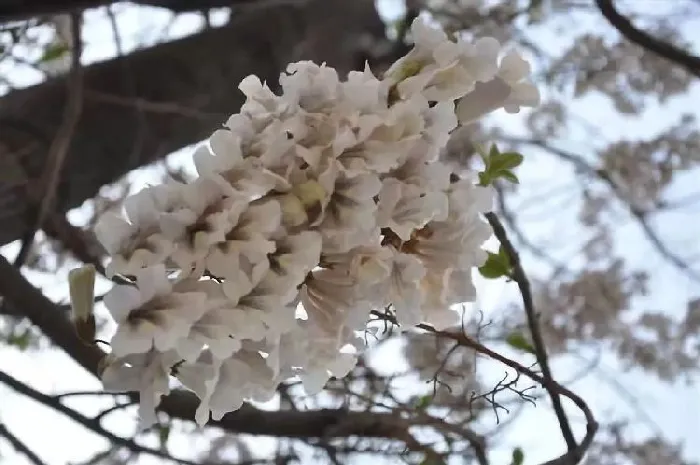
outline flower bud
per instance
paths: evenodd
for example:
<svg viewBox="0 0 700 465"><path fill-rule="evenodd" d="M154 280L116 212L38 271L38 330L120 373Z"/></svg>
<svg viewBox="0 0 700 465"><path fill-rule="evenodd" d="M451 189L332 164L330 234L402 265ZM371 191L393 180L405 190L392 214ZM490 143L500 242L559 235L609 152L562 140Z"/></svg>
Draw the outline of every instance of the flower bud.
<svg viewBox="0 0 700 465"><path fill-rule="evenodd" d="M94 343L96 331L96 325L93 312L94 306L94 297L95 267L89 264L82 267L71 270L68 277L69 283L69 289L72 312L72 320L79 338L85 342L90 344Z"/></svg>

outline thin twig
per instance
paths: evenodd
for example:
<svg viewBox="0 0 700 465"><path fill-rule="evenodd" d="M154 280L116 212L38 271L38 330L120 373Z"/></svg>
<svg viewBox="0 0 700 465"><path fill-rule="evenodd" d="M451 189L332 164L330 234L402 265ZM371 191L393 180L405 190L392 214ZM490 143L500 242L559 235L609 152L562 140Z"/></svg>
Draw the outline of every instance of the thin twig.
<svg viewBox="0 0 700 465"><path fill-rule="evenodd" d="M59 401L53 397L35 390L31 387L12 377L5 373L0 371L0 382L6 385L14 390L18 393L30 398L54 410L63 414L77 423L103 437L118 446L123 447L134 452L144 453L183 464L184 465L197 465L196 463L188 460L175 458L165 452L143 446L133 441L114 434L104 428L99 421L90 418L64 405Z"/></svg>
<svg viewBox="0 0 700 465"><path fill-rule="evenodd" d="M455 341L509 367L539 383L546 389L550 389L557 394L569 398L583 413L586 420L586 433L582 441L573 449L552 460L541 465L574 465L578 464L590 446L598 428L598 424L589 406L580 396L554 380L545 377L513 360L490 349L467 335L463 332L441 331L427 324L419 324L418 328L425 330L437 337L444 337Z"/></svg>
<svg viewBox="0 0 700 465"><path fill-rule="evenodd" d="M625 205L632 217L637 220L643 232L647 239L661 256L680 270L695 282L700 283L700 273L667 246L661 239L649 221L649 212L636 207L626 200L619 186L607 172L592 165L583 157L575 153L552 146L543 141L532 139L510 137L501 139L513 144L525 144L540 148L570 163L577 169L604 182L621 202Z"/></svg>
<svg viewBox="0 0 700 465"><path fill-rule="evenodd" d="M4 437L16 451L26 456L29 461L34 465L45 465L45 463L37 454L10 431L7 428L1 421L0 424L0 437Z"/></svg>

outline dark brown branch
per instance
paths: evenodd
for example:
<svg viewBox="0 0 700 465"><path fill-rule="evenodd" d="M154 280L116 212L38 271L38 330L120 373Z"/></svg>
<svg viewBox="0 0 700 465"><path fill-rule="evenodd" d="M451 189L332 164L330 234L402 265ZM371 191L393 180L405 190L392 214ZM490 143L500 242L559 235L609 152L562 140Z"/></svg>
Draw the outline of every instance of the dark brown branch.
<svg viewBox="0 0 700 465"><path fill-rule="evenodd" d="M29 461L34 465L44 465L45 463L34 451L25 444L18 438L0 421L0 437L4 437L16 451L26 456Z"/></svg>
<svg viewBox="0 0 700 465"><path fill-rule="evenodd" d="M485 215L497 238L508 256L512 270L511 278L517 283L521 296L523 305L534 346L536 358L544 377L549 383L544 385L552 401L553 407L563 436L569 451L575 450L576 442L558 393L551 387L554 380L549 364L546 348L540 331L538 319L534 306L530 283L522 266L518 252L509 240L505 229L496 215L491 212Z"/></svg>
<svg viewBox="0 0 700 465"><path fill-rule="evenodd" d="M636 44L645 49L682 67L691 74L700 78L700 58L692 55L673 45L660 40L634 26L630 20L621 14L615 7L614 0L596 0L596 4L603 15L613 27L614 27L629 41Z"/></svg>
<svg viewBox="0 0 700 465"><path fill-rule="evenodd" d="M355 412L342 409L323 409L307 411L263 411L246 404L241 410L227 414L221 421L209 423L229 432L295 438L326 438L356 436L402 440L406 427L402 420L390 414L371 412ZM65 313L26 280L5 258L0 256L0 294L16 309L78 363L91 373L97 375L99 364L106 354L97 347L84 344L77 336ZM186 420L192 420L199 401L192 392L176 391L163 398L160 409L171 417Z"/></svg>
<svg viewBox="0 0 700 465"><path fill-rule="evenodd" d="M188 460L175 458L164 452L157 449L153 449L140 445L134 441L114 434L104 428L99 421L87 417L63 404L58 400L48 395L42 393L19 381L5 373L0 371L0 382L6 385L18 393L27 397L66 416L82 426L105 438L115 445L122 447L137 453L144 453L186 465L197 465L196 463Z"/></svg>
<svg viewBox="0 0 700 465"><path fill-rule="evenodd" d="M598 424L589 406L580 396L554 380L545 377L511 359L496 352L470 337L462 331L440 331L427 324L421 324L417 327L437 336L450 339L465 347L469 348L507 366L537 382L549 390L550 389L558 395L566 397L572 401L583 413L586 420L586 433L582 441L571 450L552 460L541 465L577 465L590 446L598 429Z"/></svg>
<svg viewBox="0 0 700 465"><path fill-rule="evenodd" d="M78 12L85 9L98 7L118 2L119 0L6 0L0 0L0 21L27 19L34 16L57 15L55 14ZM238 4L266 1L264 0L198 0L194 2L190 0L131 0L135 4L160 7L168 9L174 12L199 11L214 8L228 7Z"/></svg>

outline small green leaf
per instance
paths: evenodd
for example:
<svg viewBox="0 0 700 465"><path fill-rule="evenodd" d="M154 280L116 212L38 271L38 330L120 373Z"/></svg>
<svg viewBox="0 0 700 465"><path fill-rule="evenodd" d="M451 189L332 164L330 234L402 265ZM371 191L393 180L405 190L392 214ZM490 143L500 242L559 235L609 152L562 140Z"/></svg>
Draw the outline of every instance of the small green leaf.
<svg viewBox="0 0 700 465"><path fill-rule="evenodd" d="M487 186L491 183L491 179L488 173L489 172L479 172L478 175L479 181L479 185L483 186Z"/></svg>
<svg viewBox="0 0 700 465"><path fill-rule="evenodd" d="M488 171L489 164L489 160L490 156L480 144L474 143L474 147L477 152L480 156L485 166L485 171Z"/></svg>
<svg viewBox="0 0 700 465"><path fill-rule="evenodd" d="M500 153L490 156L489 169L488 171L493 174L508 170L515 168L521 164L524 158L523 155L516 152L508 152L504 153Z"/></svg>
<svg viewBox="0 0 700 465"><path fill-rule="evenodd" d="M65 55L70 49L67 45L59 42L55 42L47 45L41 58L39 62L43 63L55 60Z"/></svg>
<svg viewBox="0 0 700 465"><path fill-rule="evenodd" d="M488 257L485 263L478 269L482 276L488 279L496 279L504 276L508 276L510 272L510 267L506 256L499 254L495 254L487 251Z"/></svg>
<svg viewBox="0 0 700 465"><path fill-rule="evenodd" d="M167 451L167 444L171 431L170 424L162 424L158 426L158 434L160 446L161 451Z"/></svg>
<svg viewBox="0 0 700 465"><path fill-rule="evenodd" d="M415 406L416 409L424 409L428 407L433 399L434 398L430 395L424 395L416 399Z"/></svg>
<svg viewBox="0 0 700 465"><path fill-rule="evenodd" d="M512 456L512 465L522 465L524 460L524 454L521 448L520 447L516 447L513 451Z"/></svg>
<svg viewBox="0 0 700 465"><path fill-rule="evenodd" d="M529 353L535 354L535 350L533 346L522 333L515 332L517 333L512 333L506 338L506 342L512 347Z"/></svg>
<svg viewBox="0 0 700 465"><path fill-rule="evenodd" d="M7 340L8 344L12 345L16 347L22 351L26 350L29 346L31 342L31 333L28 327L20 333L14 333L10 335Z"/></svg>
<svg viewBox="0 0 700 465"><path fill-rule="evenodd" d="M498 173L498 177L504 178L514 184L519 184L519 180L515 174L511 171L507 170Z"/></svg>

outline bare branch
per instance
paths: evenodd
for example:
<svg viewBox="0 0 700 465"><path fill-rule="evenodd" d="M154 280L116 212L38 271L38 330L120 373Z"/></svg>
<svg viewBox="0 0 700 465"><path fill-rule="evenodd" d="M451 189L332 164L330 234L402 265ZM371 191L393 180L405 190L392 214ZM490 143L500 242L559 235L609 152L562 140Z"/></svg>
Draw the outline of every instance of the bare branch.
<svg viewBox="0 0 700 465"><path fill-rule="evenodd" d="M26 456L29 461L34 465L45 465L45 462L34 452L25 444L18 438L0 421L0 437L4 437L15 449L18 452Z"/></svg>
<svg viewBox="0 0 700 465"><path fill-rule="evenodd" d="M185 459L177 459L162 451L142 446L133 441L114 434L102 427L99 421L94 419L89 418L63 404L58 400L48 395L42 393L19 381L3 372L0 372L0 382L6 385L14 390L18 393L30 398L54 410L63 414L77 423L103 437L118 446L123 447L137 453L144 453L186 465L197 465L196 463Z"/></svg>
<svg viewBox="0 0 700 465"><path fill-rule="evenodd" d="M678 48L673 45L659 40L634 26L631 21L624 16L616 9L612 0L596 0L596 4L603 15L625 38L647 50L652 52L682 67L687 71L697 77L700 77L700 58L692 55Z"/></svg>
<svg viewBox="0 0 700 465"><path fill-rule="evenodd" d="M527 319L529 329L532 336L537 360L542 370L544 378L549 381L553 381L553 377L549 366L548 357L535 312L530 284L520 261L519 255L508 238L505 229L495 214L491 212L485 215L495 234L505 251L512 267L512 278L518 285ZM569 451L575 450L576 442L558 394L546 384L544 386L550 396L558 422Z"/></svg>
<svg viewBox="0 0 700 465"><path fill-rule="evenodd" d="M374 437L401 440L407 426L403 420L390 414L374 412L355 412L344 409L322 409L306 411L263 411L246 404L241 410L227 414L221 421L214 421L209 424L231 432L293 438L322 437L347 437L351 436ZM25 279L5 258L0 256L0 294L15 308L86 370L97 376L99 364L106 354L97 346L87 345L80 340L63 312ZM199 401L193 393L178 390L163 398L160 409L171 417L189 421L193 419Z"/></svg>

